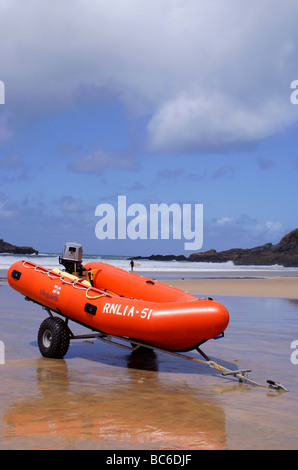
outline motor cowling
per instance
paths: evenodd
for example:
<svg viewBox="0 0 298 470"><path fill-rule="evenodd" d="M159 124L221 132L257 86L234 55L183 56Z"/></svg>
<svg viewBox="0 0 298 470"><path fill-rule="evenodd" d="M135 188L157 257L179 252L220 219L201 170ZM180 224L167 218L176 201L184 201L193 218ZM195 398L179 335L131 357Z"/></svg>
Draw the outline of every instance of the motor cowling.
<svg viewBox="0 0 298 470"><path fill-rule="evenodd" d="M62 256L59 256L59 263L65 267L66 272L79 276L81 276L83 272L82 260L83 256L83 252L82 245L78 243L72 242L66 242L62 251Z"/></svg>

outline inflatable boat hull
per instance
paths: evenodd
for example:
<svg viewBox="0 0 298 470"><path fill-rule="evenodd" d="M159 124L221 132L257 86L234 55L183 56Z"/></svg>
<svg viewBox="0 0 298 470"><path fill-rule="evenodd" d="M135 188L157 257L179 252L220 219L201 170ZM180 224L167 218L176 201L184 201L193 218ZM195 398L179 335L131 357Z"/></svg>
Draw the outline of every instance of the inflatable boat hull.
<svg viewBox="0 0 298 470"><path fill-rule="evenodd" d="M47 269L27 261L19 261L11 266L7 275L10 286L14 289L28 298L57 313L89 328L110 335L114 335L134 339L153 346L171 351L187 351L210 339L214 338L222 334L229 324L229 314L223 305L211 299L200 299L177 289L151 281L153 284L148 283L147 279L101 263L95 263L84 266L88 269L101 270L94 279L95 284L100 288L78 279L72 279L64 273L54 270ZM129 279L136 279L129 287ZM128 298L128 296L134 292L134 298Z"/></svg>

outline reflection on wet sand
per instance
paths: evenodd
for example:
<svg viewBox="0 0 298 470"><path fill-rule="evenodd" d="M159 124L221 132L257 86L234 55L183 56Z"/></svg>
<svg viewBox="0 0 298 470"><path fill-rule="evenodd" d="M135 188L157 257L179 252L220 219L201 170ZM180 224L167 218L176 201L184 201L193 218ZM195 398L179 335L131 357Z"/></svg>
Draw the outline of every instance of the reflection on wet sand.
<svg viewBox="0 0 298 470"><path fill-rule="evenodd" d="M116 380L103 368L101 381L97 385L78 380L77 372L69 371L66 360L49 360L42 358L37 359L36 373L39 392L39 396L26 397L9 407L4 416L5 427L3 435L4 439L16 439L22 446L22 439L30 437L34 449L35 437L47 439L47 447L56 446L59 440L59 448L76 447L84 442L87 448L134 448L219 449L225 446L225 418L223 410L214 400L195 395L193 390L161 380L156 372L158 365L155 353L137 355L133 353L127 356L128 373L123 380Z"/></svg>

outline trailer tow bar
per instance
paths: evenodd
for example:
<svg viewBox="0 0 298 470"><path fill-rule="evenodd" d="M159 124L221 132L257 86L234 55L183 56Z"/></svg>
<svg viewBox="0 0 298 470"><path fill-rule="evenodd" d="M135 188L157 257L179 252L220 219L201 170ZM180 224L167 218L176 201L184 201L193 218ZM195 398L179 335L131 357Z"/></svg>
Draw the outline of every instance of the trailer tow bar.
<svg viewBox="0 0 298 470"><path fill-rule="evenodd" d="M249 384L264 388L268 388L280 391L288 392L289 390L280 383L272 380L267 380L268 385L263 385L248 377L248 373L251 372L251 369L245 369L231 370L213 361L198 347L194 349L204 358L204 361L195 357L180 353L159 348L131 339L112 335L98 334L97 338L107 343L127 349L135 351L141 347L161 352L205 365L211 368L218 370L222 373L222 376L232 376L238 379L239 382L245 382ZM130 343L131 347L124 345L112 340L112 338Z"/></svg>
<svg viewBox="0 0 298 470"><path fill-rule="evenodd" d="M251 372L251 369L245 369L231 370L222 366L211 360L209 358L198 346L196 349L202 356L206 360L205 364L222 372L222 376L233 376L239 380L239 382L246 382L250 384L265 388L275 389L275 390L288 392L289 390L280 383L272 380L267 380L268 386L260 384L260 383L253 380L248 377L248 373ZM199 361L202 362L204 361Z"/></svg>

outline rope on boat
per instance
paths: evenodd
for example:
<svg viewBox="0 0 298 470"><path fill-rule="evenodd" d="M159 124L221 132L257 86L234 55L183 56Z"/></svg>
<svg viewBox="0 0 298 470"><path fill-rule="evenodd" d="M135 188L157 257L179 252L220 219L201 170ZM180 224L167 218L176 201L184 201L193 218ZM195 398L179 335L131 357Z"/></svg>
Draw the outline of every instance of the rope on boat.
<svg viewBox="0 0 298 470"><path fill-rule="evenodd" d="M51 276L51 270L41 267L37 265L34 265L29 262L29 265L27 265L28 261L23 261L23 266L28 269L34 269L37 273L47 274L50 279L53 280L59 280L63 283L67 285L73 286L73 288L80 290L85 290L86 292L86 297L91 300L94 300L104 296L108 296L110 294L106 293L103 293L95 296L91 296L89 295L89 291L94 289L94 287L90 285L91 286L86 286L81 283L85 282L83 281L78 278L74 279L75 280L69 282L65 279L68 277L62 274L59 276L58 272Z"/></svg>

